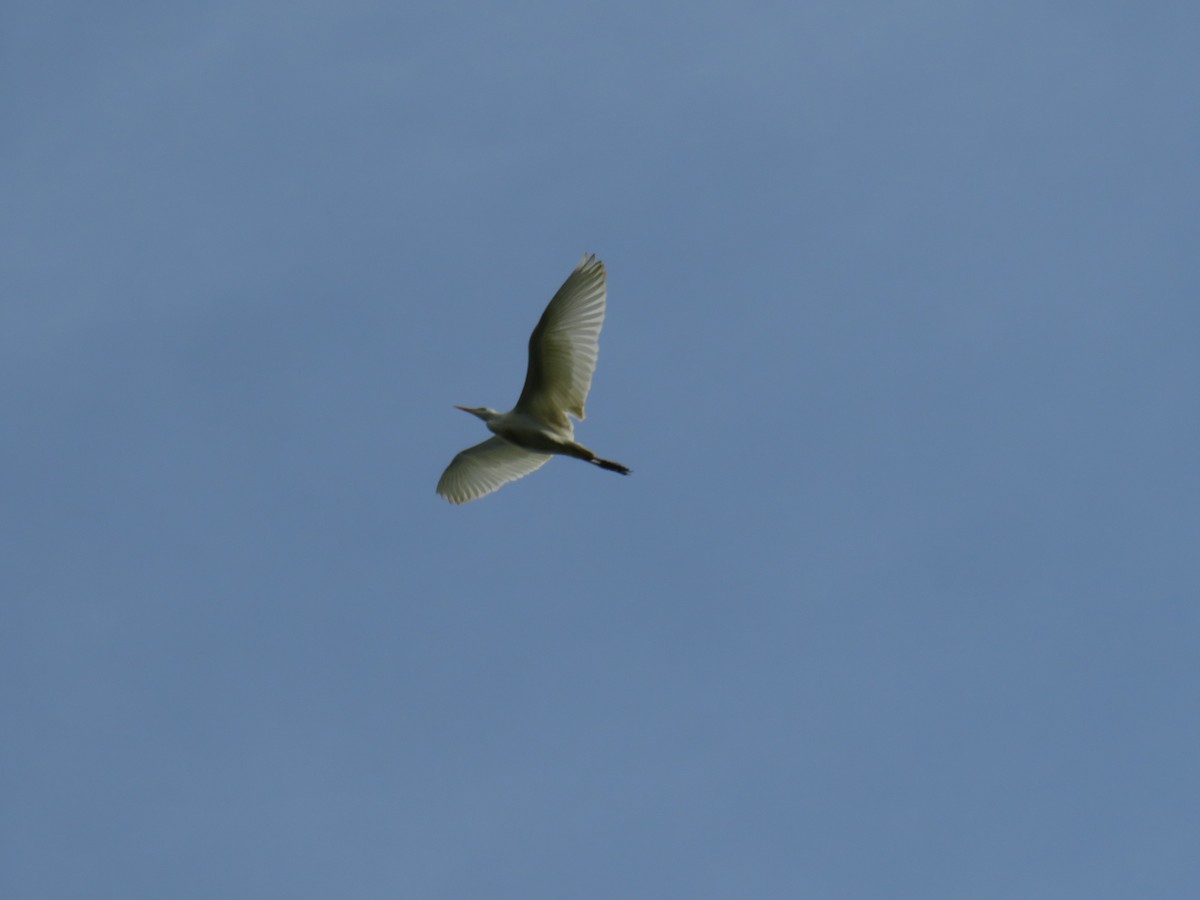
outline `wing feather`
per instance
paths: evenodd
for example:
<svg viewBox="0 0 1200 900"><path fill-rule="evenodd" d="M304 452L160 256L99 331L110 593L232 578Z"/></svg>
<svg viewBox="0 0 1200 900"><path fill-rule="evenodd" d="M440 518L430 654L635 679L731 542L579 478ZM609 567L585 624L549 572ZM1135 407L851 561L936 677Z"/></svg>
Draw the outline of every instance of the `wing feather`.
<svg viewBox="0 0 1200 900"><path fill-rule="evenodd" d="M530 338L527 378L514 410L528 413L549 422L566 424L566 413L582 421L585 416L584 406L598 357L598 343L606 309L606 275L603 262L586 253L579 263L550 301Z"/></svg>
<svg viewBox="0 0 1200 900"><path fill-rule="evenodd" d="M441 476L437 486L437 493L453 504L465 503L495 491L503 485L533 472L550 459L551 455L525 450L496 436L457 454Z"/></svg>

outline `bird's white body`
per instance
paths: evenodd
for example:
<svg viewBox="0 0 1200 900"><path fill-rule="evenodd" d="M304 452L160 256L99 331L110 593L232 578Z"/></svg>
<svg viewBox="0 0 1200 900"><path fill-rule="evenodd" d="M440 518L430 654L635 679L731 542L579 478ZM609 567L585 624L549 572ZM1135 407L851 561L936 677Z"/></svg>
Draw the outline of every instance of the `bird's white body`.
<svg viewBox="0 0 1200 900"><path fill-rule="evenodd" d="M606 300L605 270L602 262L586 254L547 306L529 340L529 363L524 387L515 407L504 414L487 407L456 407L481 418L496 436L458 453L439 480L437 492L454 504L471 501L539 468L555 454L568 455L622 474L630 474L625 466L599 457L575 441L570 416L583 420L585 402L598 354L598 339L604 317Z"/></svg>
<svg viewBox="0 0 1200 900"><path fill-rule="evenodd" d="M485 421L487 428L495 434L507 441L523 448L551 453L561 452L562 447L573 442L574 436L572 423L568 419L556 427L549 423L515 409L505 413L497 413Z"/></svg>

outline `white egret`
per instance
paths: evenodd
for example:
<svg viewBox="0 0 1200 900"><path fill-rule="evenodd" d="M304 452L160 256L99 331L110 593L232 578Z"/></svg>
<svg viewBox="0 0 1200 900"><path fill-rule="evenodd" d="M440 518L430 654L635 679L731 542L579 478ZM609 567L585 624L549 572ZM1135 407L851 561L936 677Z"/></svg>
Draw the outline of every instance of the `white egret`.
<svg viewBox="0 0 1200 900"><path fill-rule="evenodd" d="M481 418L495 436L457 454L440 478L436 492L453 504L468 502L495 491L504 484L535 471L556 454L570 456L627 476L631 470L619 463L603 459L575 441L570 416L583 421L585 403L598 355L598 341L605 313L606 291L604 264L593 255L585 255L548 304L530 338L528 367L524 387L514 408L504 414L487 407L455 407Z"/></svg>

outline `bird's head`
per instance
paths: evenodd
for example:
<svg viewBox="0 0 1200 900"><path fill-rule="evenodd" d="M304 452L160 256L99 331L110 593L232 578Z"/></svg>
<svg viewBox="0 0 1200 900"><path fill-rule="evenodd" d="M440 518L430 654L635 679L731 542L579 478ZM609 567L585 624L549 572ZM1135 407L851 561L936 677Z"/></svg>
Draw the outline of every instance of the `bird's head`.
<svg viewBox="0 0 1200 900"><path fill-rule="evenodd" d="M455 406L455 408L469 413L477 417L486 422L498 415L497 411L485 406L476 408L461 406Z"/></svg>

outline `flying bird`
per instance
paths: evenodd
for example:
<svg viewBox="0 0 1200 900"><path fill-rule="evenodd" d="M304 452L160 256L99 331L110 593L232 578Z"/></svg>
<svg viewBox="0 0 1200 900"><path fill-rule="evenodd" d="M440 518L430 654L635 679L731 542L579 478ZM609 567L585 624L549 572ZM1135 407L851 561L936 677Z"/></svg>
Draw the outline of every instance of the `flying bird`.
<svg viewBox="0 0 1200 900"><path fill-rule="evenodd" d="M494 436L457 454L443 473L437 485L437 493L455 505L482 497L536 470L556 454L577 458L609 471L627 475L632 471L622 464L601 458L575 440L570 416L582 421L585 417L584 407L598 355L598 341L605 313L606 289L604 263L586 253L547 305L530 338L528 366L524 386L513 410L502 413L488 407L455 407L482 419Z"/></svg>

